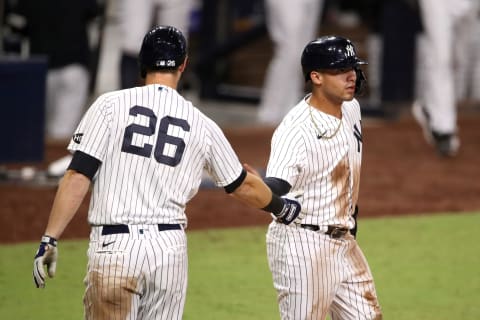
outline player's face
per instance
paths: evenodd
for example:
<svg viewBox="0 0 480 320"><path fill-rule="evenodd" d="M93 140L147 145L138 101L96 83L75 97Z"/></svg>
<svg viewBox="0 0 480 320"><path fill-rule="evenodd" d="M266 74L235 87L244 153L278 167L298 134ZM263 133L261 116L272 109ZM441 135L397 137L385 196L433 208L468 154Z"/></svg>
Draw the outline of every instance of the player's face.
<svg viewBox="0 0 480 320"><path fill-rule="evenodd" d="M321 90L326 97L334 100L349 101L353 99L355 91L356 73L353 67L349 68L335 69L321 70L318 74L321 86L320 85Z"/></svg>
<svg viewBox="0 0 480 320"><path fill-rule="evenodd" d="M325 83L324 87L332 93L337 95L345 100L349 100L353 99L355 91L356 73L353 67L352 68L334 69L325 71Z"/></svg>

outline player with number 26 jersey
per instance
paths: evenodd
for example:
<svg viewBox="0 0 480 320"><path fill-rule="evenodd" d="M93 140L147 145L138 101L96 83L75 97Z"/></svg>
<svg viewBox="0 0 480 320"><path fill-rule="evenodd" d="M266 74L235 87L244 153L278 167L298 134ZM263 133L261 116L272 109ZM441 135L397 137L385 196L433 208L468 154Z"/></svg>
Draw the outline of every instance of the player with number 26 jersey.
<svg viewBox="0 0 480 320"><path fill-rule="evenodd" d="M82 151L102 161L102 165L97 176L98 183L94 184L90 206L89 223L93 225L114 224L166 224L187 223L184 211L186 204L196 193L201 182L202 172L198 167L205 167L211 174L218 186L225 186L238 176L243 169L219 127L173 89L169 87L156 84L117 91L100 96L87 112L76 131L77 140L72 139L68 148L72 151Z"/></svg>

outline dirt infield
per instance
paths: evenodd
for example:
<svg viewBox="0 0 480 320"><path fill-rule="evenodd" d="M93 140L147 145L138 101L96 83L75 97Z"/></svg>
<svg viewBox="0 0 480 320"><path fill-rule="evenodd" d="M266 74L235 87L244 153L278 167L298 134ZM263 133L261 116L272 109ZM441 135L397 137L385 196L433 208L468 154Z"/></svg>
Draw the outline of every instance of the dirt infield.
<svg viewBox="0 0 480 320"><path fill-rule="evenodd" d="M360 220L364 217L442 212L449 211L455 212L480 210L480 166L478 160L480 156L480 114L473 112L459 116L459 123L462 146L458 157L451 159L440 159L424 141L420 129L409 116L393 122L366 120L363 130L364 154L359 203L360 209ZM49 210L55 194L55 187L2 183L0 187L0 243L7 243L39 239L45 227ZM188 205L189 229L258 225L266 225L271 218L261 210L249 209L227 195L220 189L202 189ZM272 128L245 128L225 128L225 133L238 153L242 162L246 162L258 168L265 168L268 158ZM86 222L86 214L89 201L84 201L79 212L64 233L63 238L84 238L88 236L89 228ZM46 150L46 160L39 167L45 167L47 163L65 154L64 145L49 145Z"/></svg>

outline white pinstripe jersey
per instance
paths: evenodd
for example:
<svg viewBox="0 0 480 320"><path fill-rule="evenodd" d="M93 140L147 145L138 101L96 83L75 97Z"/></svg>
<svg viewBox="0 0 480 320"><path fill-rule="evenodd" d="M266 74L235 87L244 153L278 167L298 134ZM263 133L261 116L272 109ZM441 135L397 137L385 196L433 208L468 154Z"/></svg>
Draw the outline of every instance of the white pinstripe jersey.
<svg viewBox="0 0 480 320"><path fill-rule="evenodd" d="M202 178L203 169L210 173L217 186L225 186L236 180L241 174L242 166L231 146L218 126L172 88L159 85L150 85L103 94L88 109L67 148L72 152L79 150L96 158L102 162L94 179L88 218L89 223L93 225L112 224L186 224L187 218L184 212L186 204L197 192Z"/></svg>
<svg viewBox="0 0 480 320"><path fill-rule="evenodd" d="M289 182L292 187L291 192L298 190L304 190L303 197L298 200L302 203L302 211L306 214L301 223L324 226L331 225L341 225L350 228L354 228L354 221L352 216L358 198L362 152L360 107L356 99L342 104L342 120L309 106L306 100L308 96L292 108L275 131L272 139L270 156L266 173L266 177L276 177ZM317 138L317 134L325 134L321 139ZM339 125L338 133L334 134Z"/></svg>

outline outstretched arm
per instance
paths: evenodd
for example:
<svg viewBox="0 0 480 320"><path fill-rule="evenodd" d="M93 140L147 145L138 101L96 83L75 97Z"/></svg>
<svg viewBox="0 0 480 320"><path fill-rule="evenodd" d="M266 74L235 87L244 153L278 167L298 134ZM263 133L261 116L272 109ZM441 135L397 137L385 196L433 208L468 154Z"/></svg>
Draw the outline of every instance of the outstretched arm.
<svg viewBox="0 0 480 320"><path fill-rule="evenodd" d="M281 196L286 195L291 189L291 185L286 181L278 178L272 177L264 177L263 181L271 190L274 194ZM248 164L244 163L243 165L246 171L258 177L263 178L262 177L259 172Z"/></svg>
<svg viewBox="0 0 480 320"><path fill-rule="evenodd" d="M247 173L245 178L242 184L235 189L231 194L231 195L241 201L246 203L251 206L262 209L268 205L272 199L272 193L270 189L263 182L261 178L257 176L250 173Z"/></svg>
<svg viewBox="0 0 480 320"><path fill-rule="evenodd" d="M232 196L246 203L251 206L270 212L274 215L277 221L286 224L292 223L300 214L301 210L301 206L299 202L295 200L283 197L280 197L272 192L270 188L265 184L259 176L244 171L244 179L235 189L230 192Z"/></svg>

